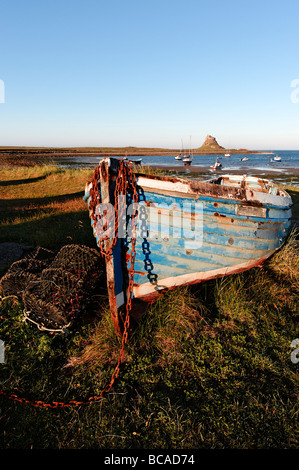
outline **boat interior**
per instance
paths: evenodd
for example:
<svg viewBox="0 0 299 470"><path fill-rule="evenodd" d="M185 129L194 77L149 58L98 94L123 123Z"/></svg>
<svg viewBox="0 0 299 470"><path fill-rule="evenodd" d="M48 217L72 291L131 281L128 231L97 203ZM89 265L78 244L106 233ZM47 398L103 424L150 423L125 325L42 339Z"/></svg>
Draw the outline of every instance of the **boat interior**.
<svg viewBox="0 0 299 470"><path fill-rule="evenodd" d="M238 189L238 187L251 190L258 191L274 195L283 196L288 196L286 192L282 190L275 184L267 180L256 177L244 175L223 175L208 181L211 183L219 185L234 187Z"/></svg>

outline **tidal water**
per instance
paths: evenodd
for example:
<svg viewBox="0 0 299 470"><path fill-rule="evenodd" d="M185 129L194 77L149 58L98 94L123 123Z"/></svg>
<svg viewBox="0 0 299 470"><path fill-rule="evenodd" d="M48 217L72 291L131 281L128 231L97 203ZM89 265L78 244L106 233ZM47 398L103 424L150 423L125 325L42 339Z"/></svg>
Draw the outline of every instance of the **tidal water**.
<svg viewBox="0 0 299 470"><path fill-rule="evenodd" d="M228 170L253 169L261 170L266 172L270 169L278 172L289 171L295 168L299 168L299 151L286 151L280 150L262 154L232 154L228 159L223 155L193 155L192 167L197 167L199 172L204 168L209 167L214 163L217 156L222 164L223 169ZM50 158L56 164L65 167L92 167L97 165L101 157L93 156L72 156L70 157L60 156ZM174 156L162 155L164 156L141 156L127 157L133 161L142 158L142 165L156 165L168 167L175 167L179 170L184 168L182 161L175 160ZM281 162L272 162L274 156L281 156ZM241 161L245 156L249 160Z"/></svg>
<svg viewBox="0 0 299 470"><path fill-rule="evenodd" d="M271 174L273 178L278 182L283 182L295 173L293 169L299 170L299 151L280 150L278 151L271 151L258 154L233 154L228 158L223 155L193 155L192 168L185 167L182 161L176 160L174 156L170 155L156 156L141 156L127 157L133 161L142 158L141 171L143 166L154 166L158 165L166 169L170 168L174 171L179 172L183 172L192 178L196 177L196 173L200 174L201 178L211 177L211 173L210 166L214 164L217 157L222 166L221 173L226 173L243 170L245 174L255 174L256 169L261 177ZM102 157L98 156L50 156L51 163L66 168L95 168ZM293 181L295 185L299 184L299 176L295 176ZM282 157L280 162L274 162L273 159L276 156ZM248 160L242 161L244 157Z"/></svg>

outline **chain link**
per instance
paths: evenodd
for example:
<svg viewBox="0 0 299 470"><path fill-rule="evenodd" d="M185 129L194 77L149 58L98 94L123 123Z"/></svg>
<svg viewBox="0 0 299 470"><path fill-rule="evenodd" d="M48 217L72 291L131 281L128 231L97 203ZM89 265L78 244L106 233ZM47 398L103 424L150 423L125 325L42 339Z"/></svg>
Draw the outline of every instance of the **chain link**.
<svg viewBox="0 0 299 470"><path fill-rule="evenodd" d="M0 388L0 395L23 404L28 404L34 407L53 408L67 408L87 405L103 398L104 394L110 391L120 371L120 366L123 361L125 350L125 346L128 340L128 336L130 323L130 314L132 306L132 299L134 276L134 267L136 252L135 248L136 244L137 204L138 200L138 196L136 178L132 168L132 164L123 160L119 160L118 170L115 187L114 196L114 210L115 234L108 250L105 249L105 241L108 237L101 238L99 246L102 256L106 257L112 254L112 251L116 243L118 235L119 221L123 215L123 211L119 214L118 200L120 195L126 195L131 192L134 205L134 212L132 216L131 251L127 263L128 276L129 278L127 291L126 308L126 312L122 337L121 346L116 366L109 382L99 394L91 397L84 401L72 400L68 402L61 402L55 401L48 403L40 400L32 401L13 393L8 393ZM96 214L97 205L101 203L101 196L99 190L98 183L100 176L100 165L95 170L92 178L90 194L91 199L90 202L91 216L95 224L98 217Z"/></svg>

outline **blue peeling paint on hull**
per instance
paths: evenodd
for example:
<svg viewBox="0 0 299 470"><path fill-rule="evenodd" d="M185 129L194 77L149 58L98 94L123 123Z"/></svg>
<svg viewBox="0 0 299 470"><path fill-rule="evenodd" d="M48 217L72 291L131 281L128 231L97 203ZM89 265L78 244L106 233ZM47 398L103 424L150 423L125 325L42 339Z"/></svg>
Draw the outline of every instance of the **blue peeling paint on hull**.
<svg viewBox="0 0 299 470"><path fill-rule="evenodd" d="M262 258L283 244L291 225L289 209L283 209L269 208L267 218L240 216L236 215L234 202L224 204L218 201L217 208L203 197L199 198L194 204L203 204L202 235L190 230L184 230L183 221L187 214L181 210L180 217L176 217L176 224L170 219L170 227L167 223L170 217L166 214L167 208L174 206L179 210L187 200L148 193L144 193L144 201L140 202L145 208L148 218L150 218L150 211L145 203L155 203L161 212L166 208L158 224L147 224L153 237L141 238L137 236L136 247L135 270L134 282L139 285L148 282L154 283L170 276L177 276L186 273L211 271L223 267L232 267L248 261ZM175 227L179 233L175 239L173 235ZM140 220L138 220L138 227L140 236ZM179 234L186 237L178 238ZM195 240L198 234L198 242Z"/></svg>

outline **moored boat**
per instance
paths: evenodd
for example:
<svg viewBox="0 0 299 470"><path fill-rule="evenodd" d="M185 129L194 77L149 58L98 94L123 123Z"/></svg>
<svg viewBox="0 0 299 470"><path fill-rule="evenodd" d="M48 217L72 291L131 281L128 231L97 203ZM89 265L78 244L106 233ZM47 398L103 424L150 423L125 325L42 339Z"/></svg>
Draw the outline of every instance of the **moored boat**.
<svg viewBox="0 0 299 470"><path fill-rule="evenodd" d="M191 165L192 161L193 160L191 156L189 155L190 156L185 156L187 157L183 158L183 161L184 165Z"/></svg>
<svg viewBox="0 0 299 470"><path fill-rule="evenodd" d="M183 158L183 162L185 166L190 166L193 160L193 157L191 147L191 135L190 137L190 151L189 155L187 155Z"/></svg>
<svg viewBox="0 0 299 470"><path fill-rule="evenodd" d="M210 167L213 170L220 170L222 168L222 164L218 161L218 158L216 158L216 160L214 164Z"/></svg>
<svg viewBox="0 0 299 470"><path fill-rule="evenodd" d="M138 158L140 159L130 160L129 160L132 164L139 165L141 165L142 161L142 158Z"/></svg>
<svg viewBox="0 0 299 470"><path fill-rule="evenodd" d="M192 284L246 270L260 265L283 245L291 226L291 196L272 182L255 177L235 175L223 175L207 181L200 181L176 178L127 173L125 162L106 157L99 164L91 183L87 184L84 197L89 207L93 231L99 247L104 245L107 252L106 260L107 282L111 311L116 331L121 332L120 320L126 301L153 301L165 291L181 286ZM110 214L114 212L122 220L117 223L118 233L113 232L113 223L106 218L105 211ZM129 179L130 174L130 183L121 192L118 183ZM120 195L125 199L125 212L119 208Z"/></svg>

